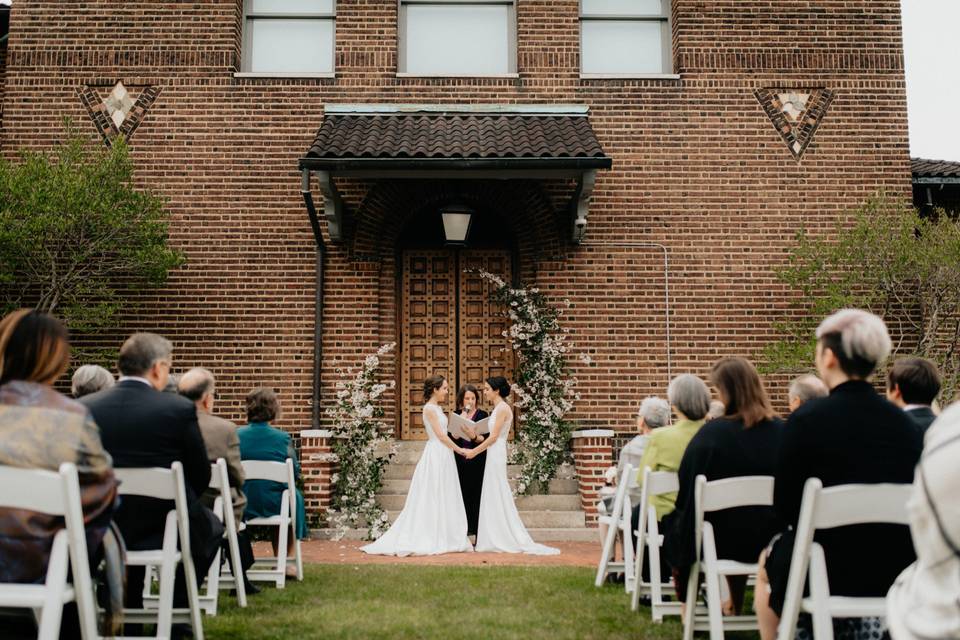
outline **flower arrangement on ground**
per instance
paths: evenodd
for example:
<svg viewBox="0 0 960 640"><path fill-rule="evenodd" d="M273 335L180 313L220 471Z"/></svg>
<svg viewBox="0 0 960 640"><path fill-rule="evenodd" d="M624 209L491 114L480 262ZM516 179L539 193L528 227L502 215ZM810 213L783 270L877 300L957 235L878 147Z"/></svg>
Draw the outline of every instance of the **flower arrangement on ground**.
<svg viewBox="0 0 960 640"><path fill-rule="evenodd" d="M544 491L566 459L572 424L564 418L579 397L575 390L577 380L570 375L567 359L571 346L567 339L567 330L560 326L561 310L550 305L538 288L510 287L500 276L481 270L476 272L493 287L489 297L503 308L503 313L510 321L510 328L503 333L510 341L517 360L512 390L516 398L515 405L519 410L518 427L514 443L514 462L521 467L516 489L517 494L528 494L536 488ZM589 365L589 358L584 354L580 360Z"/></svg>
<svg viewBox="0 0 960 640"><path fill-rule="evenodd" d="M337 383L336 404L326 412L332 419L334 438L333 449L339 463L339 470L332 476L333 496L329 522L336 532L336 539L341 539L350 528L367 528L367 539L377 539L389 526L387 515L376 501L376 495L382 485L383 470L395 453L392 430L381 420L384 414L380 399L386 390L396 385L392 380L388 385L378 381L381 359L395 347L395 342L380 347L376 353L368 356L355 375Z"/></svg>

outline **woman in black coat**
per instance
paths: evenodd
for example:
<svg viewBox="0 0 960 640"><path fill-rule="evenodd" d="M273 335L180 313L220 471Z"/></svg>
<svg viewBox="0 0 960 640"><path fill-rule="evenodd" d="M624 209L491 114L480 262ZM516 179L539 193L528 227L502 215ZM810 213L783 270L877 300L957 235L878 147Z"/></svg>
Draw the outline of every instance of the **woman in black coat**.
<svg viewBox="0 0 960 640"><path fill-rule="evenodd" d="M486 452L482 452L474 458L469 460L459 455L455 456L461 490L468 523L468 535L476 535L478 524L480 502L486 458ZM456 399L457 413L467 419L476 422L488 417L488 413L476 407L480 396L478 389L474 385L466 384L459 389ZM466 449L472 449L479 445L484 439L484 435L467 433L468 436L473 435L472 439L457 438L448 433L451 439L459 446Z"/></svg>
<svg viewBox="0 0 960 640"><path fill-rule="evenodd" d="M682 602L685 598L690 568L695 560L695 478L702 473L709 480L746 476L774 474L784 424L774 413L757 372L750 362L742 358L725 358L715 364L711 373L711 382L718 390L725 409L725 415L704 425L690 442L683 456L678 472L680 485L675 510L664 518L661 530L665 533L664 554L673 571L678 597ZM719 558L753 563L770 539L783 526L772 507L742 507L707 514L706 518L714 528ZM746 576L728 578L732 600L723 607L728 611L739 611L742 605Z"/></svg>

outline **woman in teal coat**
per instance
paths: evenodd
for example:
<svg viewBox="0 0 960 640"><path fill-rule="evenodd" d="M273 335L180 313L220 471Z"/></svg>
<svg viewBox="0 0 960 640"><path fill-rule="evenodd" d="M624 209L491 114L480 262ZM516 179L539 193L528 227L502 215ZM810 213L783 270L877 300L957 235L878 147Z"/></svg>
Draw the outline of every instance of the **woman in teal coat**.
<svg viewBox="0 0 960 640"><path fill-rule="evenodd" d="M249 424L238 429L241 459L283 462L289 457L293 460L295 479L299 481L300 467L290 434L273 427L269 423L277 418L280 408L276 395L271 388L257 388L246 396L247 419ZM246 480L243 490L248 500L243 519L275 516L279 513L282 494L287 488L287 484L266 480ZM296 490L296 537L303 540L307 535L307 530L303 494ZM278 542L273 539L274 548Z"/></svg>

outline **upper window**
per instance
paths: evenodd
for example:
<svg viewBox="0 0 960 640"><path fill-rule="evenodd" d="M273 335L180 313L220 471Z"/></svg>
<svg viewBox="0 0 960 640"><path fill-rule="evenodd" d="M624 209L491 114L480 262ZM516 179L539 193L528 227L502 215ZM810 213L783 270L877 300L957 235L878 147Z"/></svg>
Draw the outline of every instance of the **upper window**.
<svg viewBox="0 0 960 640"><path fill-rule="evenodd" d="M516 31L515 0L400 0L399 57L399 72L415 75L450 76L475 76L512 74L516 72Z"/></svg>
<svg viewBox="0 0 960 640"><path fill-rule="evenodd" d="M335 0L244 0L244 35L242 71L251 73L304 74L332 74L334 69L335 23Z"/></svg>
<svg viewBox="0 0 960 640"><path fill-rule="evenodd" d="M633 76L651 74L672 74L672 66L670 14L670 0L581 0L581 72L586 75Z"/></svg>

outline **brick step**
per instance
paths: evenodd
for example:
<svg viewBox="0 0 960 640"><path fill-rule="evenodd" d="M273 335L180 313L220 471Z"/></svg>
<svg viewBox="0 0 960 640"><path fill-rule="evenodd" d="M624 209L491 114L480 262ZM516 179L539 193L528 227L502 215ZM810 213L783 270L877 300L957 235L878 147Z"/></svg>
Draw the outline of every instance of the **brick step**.
<svg viewBox="0 0 960 640"><path fill-rule="evenodd" d="M520 517L525 526L529 528L585 528L585 514L581 511L556 511L536 510L534 511L520 511ZM390 523L394 522L400 511L396 510L387 511Z"/></svg>
<svg viewBox="0 0 960 640"><path fill-rule="evenodd" d="M525 511L573 511L578 512L581 508L579 495L534 495L516 497L516 506L521 513ZM387 511L398 510L402 509L406 500L406 494L396 494L390 495L382 494L377 496L377 503Z"/></svg>
<svg viewBox="0 0 960 640"><path fill-rule="evenodd" d="M558 495L563 496L572 495L579 496L578 482L574 479L555 479L549 482L549 495ZM403 479L392 478L384 480L380 493L384 495L405 495L408 493L411 480L409 478ZM510 483L511 488L516 489L516 480L511 478Z"/></svg>
<svg viewBox="0 0 960 640"><path fill-rule="evenodd" d="M551 542L590 542L599 541L598 529L594 528L535 527L526 529L535 541L544 543ZM333 539L335 533L333 529L320 528L310 530L310 539L327 540ZM354 541L364 540L366 536L366 529L349 529L343 539Z"/></svg>

